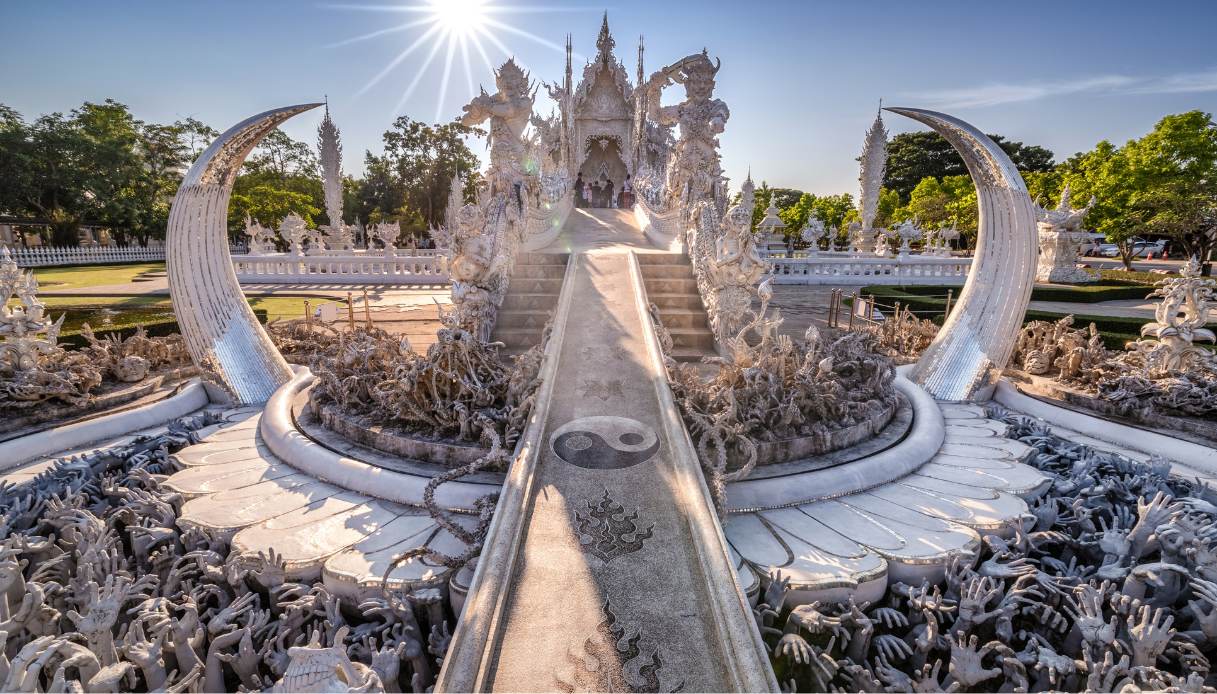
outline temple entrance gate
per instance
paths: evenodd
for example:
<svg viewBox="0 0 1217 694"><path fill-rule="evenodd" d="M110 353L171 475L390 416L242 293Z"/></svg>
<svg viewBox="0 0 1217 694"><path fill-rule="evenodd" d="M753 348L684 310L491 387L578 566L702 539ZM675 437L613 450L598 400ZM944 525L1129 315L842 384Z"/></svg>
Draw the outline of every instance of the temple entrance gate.
<svg viewBox="0 0 1217 694"><path fill-rule="evenodd" d="M586 204L593 207L605 207L616 206L608 200L615 201L629 172L628 168L622 157L622 148L620 139L615 136L587 137L584 152L584 159L578 172L583 181L593 185L612 186L611 197L606 194L599 198L593 193Z"/></svg>

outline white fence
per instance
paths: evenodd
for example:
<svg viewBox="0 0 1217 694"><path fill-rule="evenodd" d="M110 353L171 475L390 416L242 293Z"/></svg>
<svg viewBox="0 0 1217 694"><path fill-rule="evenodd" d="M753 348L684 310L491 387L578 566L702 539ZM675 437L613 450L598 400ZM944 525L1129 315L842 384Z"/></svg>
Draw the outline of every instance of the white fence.
<svg viewBox="0 0 1217 694"><path fill-rule="evenodd" d="M906 255L893 258L875 257L860 257L819 254L800 258L768 257L765 261L771 264L775 284L878 285L963 285L971 268L972 258Z"/></svg>
<svg viewBox="0 0 1217 694"><path fill-rule="evenodd" d="M29 267L98 264L163 261L165 257L164 247L118 246L86 246L76 247L40 246L29 248L9 248L11 256L19 267Z"/></svg>
<svg viewBox="0 0 1217 694"><path fill-rule="evenodd" d="M233 255L232 259L238 280L245 283L322 284L448 284L447 256L432 249L412 250L413 255L398 255L376 252L336 254L332 252L315 256L278 253L258 255Z"/></svg>

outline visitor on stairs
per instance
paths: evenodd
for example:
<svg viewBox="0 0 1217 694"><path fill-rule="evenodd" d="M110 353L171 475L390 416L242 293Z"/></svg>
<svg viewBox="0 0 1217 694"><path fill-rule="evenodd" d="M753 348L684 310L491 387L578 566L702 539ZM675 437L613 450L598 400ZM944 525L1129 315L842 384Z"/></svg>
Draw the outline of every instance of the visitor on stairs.
<svg viewBox="0 0 1217 694"><path fill-rule="evenodd" d="M634 202L631 177L628 173L622 185L622 189L619 195L619 207L625 209L633 208Z"/></svg>

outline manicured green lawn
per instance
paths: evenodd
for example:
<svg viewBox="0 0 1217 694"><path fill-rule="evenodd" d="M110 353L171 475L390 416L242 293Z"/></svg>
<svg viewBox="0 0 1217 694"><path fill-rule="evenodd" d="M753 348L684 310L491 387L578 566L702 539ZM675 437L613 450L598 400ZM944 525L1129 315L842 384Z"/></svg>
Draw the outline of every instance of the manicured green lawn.
<svg viewBox="0 0 1217 694"><path fill-rule="evenodd" d="M262 309L266 311L268 320L302 318L304 314L304 302L309 301L310 310L314 310L323 303L333 303L332 299L319 298L285 297L259 297L249 299L250 306L256 310Z"/></svg>
<svg viewBox="0 0 1217 694"><path fill-rule="evenodd" d="M41 287L45 289L65 290L126 283L131 282L136 275L147 271L164 270L166 264L161 263L139 263L116 265L100 265L42 268L35 268L34 273Z"/></svg>
<svg viewBox="0 0 1217 694"><path fill-rule="evenodd" d="M172 304L167 296L148 296L126 297L84 295L40 296L53 320L63 313L68 314L64 327L65 334L77 332L82 322L89 322L95 329L101 329L106 319L116 326L123 326L151 321L158 322L172 319ZM301 318L304 314L304 301L309 301L311 310L332 300L323 298L287 297L257 297L248 299L253 309L268 320ZM10 305L19 305L19 299L12 299Z"/></svg>
<svg viewBox="0 0 1217 694"><path fill-rule="evenodd" d="M861 296L874 295L877 304L890 307L897 302L917 313L919 317L931 320L941 325L944 319L942 311L945 307L945 293L952 288L956 298L962 288L957 287L933 286L902 287L894 286L868 286L861 289ZM1151 321L1149 317L1143 318L1088 315L1074 314L1074 328L1085 328L1091 323L1095 324L1108 348L1121 350L1126 342L1138 339L1141 326ZM1025 314L1024 323L1036 320L1057 321L1066 314L1029 310ZM1084 290L1065 298L1054 297L1050 300L1094 303L1099 300L1076 298L1087 294ZM1048 288L1036 288L1031 298L1039 299L1035 292ZM1145 295L1153 288L1141 287ZM1217 325L1209 324L1209 329L1216 329Z"/></svg>

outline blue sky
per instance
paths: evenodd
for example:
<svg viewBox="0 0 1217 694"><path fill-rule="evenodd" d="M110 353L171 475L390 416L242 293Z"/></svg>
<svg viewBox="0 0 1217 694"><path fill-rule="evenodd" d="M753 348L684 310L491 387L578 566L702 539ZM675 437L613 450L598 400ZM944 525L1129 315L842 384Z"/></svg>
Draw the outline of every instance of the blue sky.
<svg viewBox="0 0 1217 694"><path fill-rule="evenodd" d="M689 2L620 0L593 4L550 0L493 0L496 20L537 38L494 26L486 26L536 78L560 81L564 62L559 47L568 31L581 55L592 56L601 13L607 9L619 56L633 76L638 35L646 35L647 73L704 47L723 61L718 92L733 112L722 140L725 168L736 186L750 166L757 180L823 193L855 192L857 153L880 96L885 104L937 108L970 121L984 130L1052 149L1060 159L1106 138L1119 143L1148 131L1161 115L1197 108L1217 112L1217 2L818 2ZM395 7L425 4L427 0L347 0L346 4L300 0L88 0L0 0L0 101L30 117L109 97L127 103L141 119L164 122L191 115L221 129L266 108L329 97L333 116L343 133L346 170L360 172L364 149L380 152L381 134L399 113L427 121L456 116L472 94L460 50L445 84L443 47L421 75L430 44L409 55L370 89L365 86L427 28L387 31L425 14L357 9L353 5ZM284 127L294 136L313 143L320 114L305 114ZM471 48L472 84L492 84L481 57ZM917 127L891 113L885 119L895 133ZM506 55L491 40L481 41L496 66ZM400 110L397 105L417 74L417 86ZM385 32L366 41L343 43L371 32Z"/></svg>

